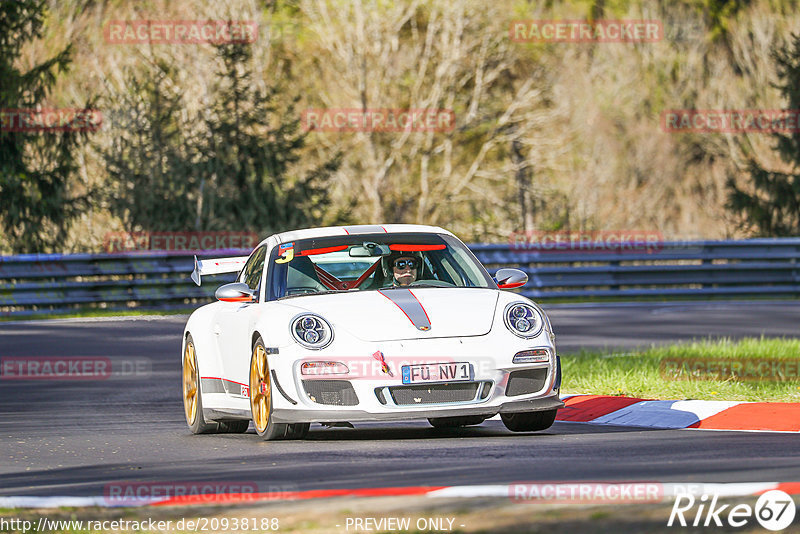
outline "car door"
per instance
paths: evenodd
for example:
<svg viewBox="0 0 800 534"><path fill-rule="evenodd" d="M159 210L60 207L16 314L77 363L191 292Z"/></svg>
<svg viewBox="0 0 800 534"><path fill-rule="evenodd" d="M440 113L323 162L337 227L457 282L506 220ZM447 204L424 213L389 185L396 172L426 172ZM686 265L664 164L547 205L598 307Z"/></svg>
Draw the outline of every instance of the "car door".
<svg viewBox="0 0 800 534"><path fill-rule="evenodd" d="M248 373L251 349L251 340L253 328L260 310L259 301L262 297L262 282L267 251L267 245L262 245L255 250L245 264L237 280L246 284L255 292L256 298L254 302L223 302L215 318L214 331L217 341L225 376L219 377L237 383L240 391L232 392L247 395Z"/></svg>

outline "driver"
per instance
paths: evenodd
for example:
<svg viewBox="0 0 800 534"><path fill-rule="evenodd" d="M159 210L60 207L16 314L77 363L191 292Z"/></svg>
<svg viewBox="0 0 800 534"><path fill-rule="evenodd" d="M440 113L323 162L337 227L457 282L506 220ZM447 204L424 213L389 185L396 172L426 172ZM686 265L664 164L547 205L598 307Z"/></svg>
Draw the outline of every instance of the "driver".
<svg viewBox="0 0 800 534"><path fill-rule="evenodd" d="M416 281L420 270L422 261L420 257L413 253L395 253L384 259L384 265L386 274L391 271L391 277L386 276L392 286L407 286Z"/></svg>

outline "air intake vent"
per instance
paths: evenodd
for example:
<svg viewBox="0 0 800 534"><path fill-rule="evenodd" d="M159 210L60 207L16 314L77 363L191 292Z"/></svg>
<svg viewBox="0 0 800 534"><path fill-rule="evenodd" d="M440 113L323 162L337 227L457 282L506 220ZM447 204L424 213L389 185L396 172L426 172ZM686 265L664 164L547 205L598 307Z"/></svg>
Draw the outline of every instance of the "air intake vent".
<svg viewBox="0 0 800 534"><path fill-rule="evenodd" d="M357 405L359 401L355 392L350 382L345 380L304 380L302 383L308 397L313 402L326 405L351 406Z"/></svg>
<svg viewBox="0 0 800 534"><path fill-rule="evenodd" d="M548 369L546 368L539 368L537 369L531 369L515 371L510 374L506 391L506 396L517 396L527 394L535 393L541 390L545 385Z"/></svg>
<svg viewBox="0 0 800 534"><path fill-rule="evenodd" d="M423 385L401 386L390 387L389 390L394 402L398 405L412 405L435 404L473 401L476 397L480 382L462 382L460 383L452 383Z"/></svg>

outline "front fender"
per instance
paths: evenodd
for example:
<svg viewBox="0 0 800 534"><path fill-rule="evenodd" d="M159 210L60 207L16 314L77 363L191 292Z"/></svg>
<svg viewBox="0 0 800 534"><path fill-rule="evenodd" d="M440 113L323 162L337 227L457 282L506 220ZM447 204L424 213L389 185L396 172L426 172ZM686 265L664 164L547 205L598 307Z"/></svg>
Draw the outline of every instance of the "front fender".
<svg viewBox="0 0 800 534"><path fill-rule="evenodd" d="M184 351L187 335L191 334L195 348L199 376L222 376L223 371L221 359L213 330L215 308L218 303L212 303L199 308L192 313L187 321L184 331L182 345Z"/></svg>

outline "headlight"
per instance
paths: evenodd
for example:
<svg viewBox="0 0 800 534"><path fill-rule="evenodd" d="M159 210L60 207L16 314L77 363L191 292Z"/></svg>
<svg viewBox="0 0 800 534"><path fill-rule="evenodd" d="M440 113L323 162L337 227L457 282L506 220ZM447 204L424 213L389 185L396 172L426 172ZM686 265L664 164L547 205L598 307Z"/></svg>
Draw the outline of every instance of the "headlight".
<svg viewBox="0 0 800 534"><path fill-rule="evenodd" d="M545 363L550 362L550 350L547 348L540 348L536 349L532 349L519 352L513 357L512 362L516 364Z"/></svg>
<svg viewBox="0 0 800 534"><path fill-rule="evenodd" d="M518 302L510 304L506 307L504 314L504 319L506 327L513 333L518 336L526 339L535 337L541 332L544 325L544 318L540 312L535 308L528 304Z"/></svg>
<svg viewBox="0 0 800 534"><path fill-rule="evenodd" d="M303 314L294 318L291 324L291 331L293 336L296 341L305 347L312 349L321 349L330 344L333 338L333 332L331 327L322 317L312 314Z"/></svg>

